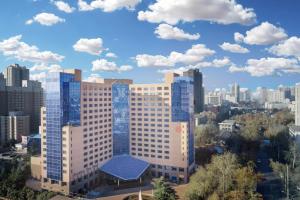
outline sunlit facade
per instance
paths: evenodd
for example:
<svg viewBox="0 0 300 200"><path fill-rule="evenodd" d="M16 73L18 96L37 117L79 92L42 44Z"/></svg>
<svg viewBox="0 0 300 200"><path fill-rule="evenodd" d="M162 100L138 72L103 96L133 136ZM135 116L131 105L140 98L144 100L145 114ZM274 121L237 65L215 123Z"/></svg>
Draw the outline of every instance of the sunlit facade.
<svg viewBox="0 0 300 200"><path fill-rule="evenodd" d="M46 107L42 109L40 130L42 139L42 170L42 188L67 194L87 191L98 185L103 181L99 175L99 171L103 165L110 166L112 158L127 160L122 163L132 160L136 163L141 163L143 170L149 166L153 176L158 177L162 176L174 182L187 182L189 176L194 170L194 134L194 119L193 79L173 74L168 74L165 83L157 84L133 84L131 80L123 79L106 79L101 82L87 82L81 81L81 70L67 70L59 73L50 73L47 78L46 99Z"/></svg>

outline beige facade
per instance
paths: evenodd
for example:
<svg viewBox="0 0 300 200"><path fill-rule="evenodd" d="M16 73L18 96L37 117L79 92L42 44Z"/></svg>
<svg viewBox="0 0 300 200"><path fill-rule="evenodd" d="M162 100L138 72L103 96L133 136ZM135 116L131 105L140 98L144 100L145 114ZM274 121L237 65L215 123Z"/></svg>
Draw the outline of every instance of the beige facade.
<svg viewBox="0 0 300 200"><path fill-rule="evenodd" d="M63 145L62 149L63 155L63 180L59 183L57 183L47 179L46 158L46 123L45 108L42 109L42 125L40 128L42 135L42 143L43 173L42 188L50 190L60 192L67 194L78 191L83 188L91 188L100 181L97 175L98 169L102 165L112 157L112 120L111 97L111 84L97 83L81 82L81 126L74 127L70 126L64 126L62 129L62 139Z"/></svg>
<svg viewBox="0 0 300 200"><path fill-rule="evenodd" d="M47 178L47 150L46 111L43 107L41 111L41 124L40 128L42 148L42 153L41 157L42 165L42 188L53 191L60 192L65 194L76 193L83 189L90 189L97 185L102 181L98 175L99 168L105 163L112 158L113 154L112 109L112 84L118 82L129 84L130 96L130 154L135 157L150 163L152 172L154 176L164 176L171 179L173 177L183 182L187 182L190 174L194 167L194 164L189 165L189 144L188 146L190 128L194 127L185 122L172 122L172 83L176 74L170 74L166 80L166 83L158 84L132 84L132 81L127 79L106 79L101 82L94 83L88 82L81 82L80 122L80 126L62 126L62 181L58 182ZM77 74L76 77L80 80L77 70L63 72Z"/></svg>
<svg viewBox="0 0 300 200"><path fill-rule="evenodd" d="M154 176L163 176L168 179L174 177L183 182L187 182L190 172L193 167L188 165L188 158L189 144L188 146L189 128L188 123L184 122L172 122L172 111L171 107L172 101L172 83L174 80L174 74L167 74L165 79L167 83L157 84L130 84L130 149L131 155L148 162L151 164L152 170Z"/></svg>
<svg viewBox="0 0 300 200"><path fill-rule="evenodd" d="M33 156L30 158L31 170L31 175L34 179L41 180L42 174L42 161L40 156Z"/></svg>

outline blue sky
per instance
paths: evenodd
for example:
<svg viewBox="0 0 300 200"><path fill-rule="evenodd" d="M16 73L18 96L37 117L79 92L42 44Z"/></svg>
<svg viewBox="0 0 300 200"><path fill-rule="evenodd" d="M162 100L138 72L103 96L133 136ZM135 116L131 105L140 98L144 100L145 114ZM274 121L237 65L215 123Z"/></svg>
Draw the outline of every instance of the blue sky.
<svg viewBox="0 0 300 200"><path fill-rule="evenodd" d="M106 78L131 78L137 83L144 83L161 82L163 78L163 72L171 70L180 71L192 68L200 68L204 75L204 83L206 88L225 87L234 82L240 83L241 87L247 87L253 89L259 86L276 87L280 84L287 85L293 85L300 80L300 34L297 22L300 17L300 2L291 0L239 0L235 1L221 0L178 0L179 5L173 5L175 1L169 0L74 0L55 1L41 0L2 0L0 8L0 72L9 64L18 63L31 68L32 78L42 80L49 71L54 71L63 68L78 68L83 70L84 79L101 77ZM235 39L233 35L238 32L243 35L240 39ZM107 53L113 53L118 57L106 56ZM85 7L78 5L84 3Z"/></svg>

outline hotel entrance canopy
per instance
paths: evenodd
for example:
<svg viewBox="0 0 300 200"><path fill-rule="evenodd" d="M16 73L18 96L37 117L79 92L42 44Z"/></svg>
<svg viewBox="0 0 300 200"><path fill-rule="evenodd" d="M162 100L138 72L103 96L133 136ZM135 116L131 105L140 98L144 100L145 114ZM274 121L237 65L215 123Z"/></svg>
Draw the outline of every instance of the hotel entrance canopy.
<svg viewBox="0 0 300 200"><path fill-rule="evenodd" d="M105 163L101 168L100 166L100 170L105 173L115 177L124 181L131 181L138 180L148 168L151 165L145 161L135 158L129 155L118 155L120 156L115 156L110 160Z"/></svg>

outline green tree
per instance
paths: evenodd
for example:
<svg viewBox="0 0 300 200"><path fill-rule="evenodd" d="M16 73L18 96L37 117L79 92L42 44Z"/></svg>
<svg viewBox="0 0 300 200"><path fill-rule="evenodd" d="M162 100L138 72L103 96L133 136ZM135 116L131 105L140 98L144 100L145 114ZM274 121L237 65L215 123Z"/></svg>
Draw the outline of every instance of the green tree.
<svg viewBox="0 0 300 200"><path fill-rule="evenodd" d="M154 199L157 200L174 200L178 199L177 194L176 196L176 191L171 187L170 186L170 185L165 182L163 178L158 178L160 179L156 179L154 185L155 192L154 193Z"/></svg>

